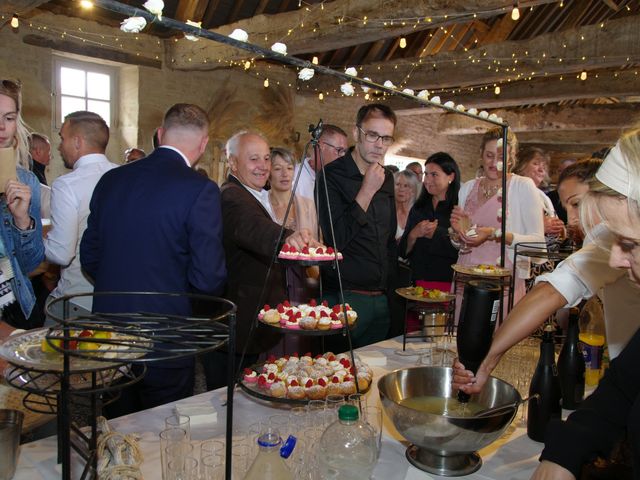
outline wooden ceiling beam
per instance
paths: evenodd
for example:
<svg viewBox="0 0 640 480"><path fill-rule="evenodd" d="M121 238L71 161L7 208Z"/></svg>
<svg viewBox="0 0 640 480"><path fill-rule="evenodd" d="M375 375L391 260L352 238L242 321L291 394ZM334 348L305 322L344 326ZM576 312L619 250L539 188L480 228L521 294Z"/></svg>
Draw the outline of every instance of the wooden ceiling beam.
<svg viewBox="0 0 640 480"><path fill-rule="evenodd" d="M7 0L0 2L0 14L11 14L16 13L19 15L24 15L43 4L47 3L50 0Z"/></svg>
<svg viewBox="0 0 640 480"><path fill-rule="evenodd" d="M254 12L254 16L263 14L263 13L268 5L269 4L269 0L260 0Z"/></svg>
<svg viewBox="0 0 640 480"><path fill-rule="evenodd" d="M203 24L203 28L207 28L214 23L214 18L216 14L221 0L209 0L207 5L205 14L202 22Z"/></svg>
<svg viewBox="0 0 640 480"><path fill-rule="evenodd" d="M585 130L581 131L559 131L548 132L544 131L540 132L534 131L522 132L517 135L520 144L529 144L533 143L537 144L554 145L599 145L606 146L615 144L622 132L618 130Z"/></svg>
<svg viewBox="0 0 640 480"><path fill-rule="evenodd" d="M229 24L212 30L226 36L237 27L249 32L249 41L268 47L278 39L286 38L289 55L332 50L388 38L392 38L443 25L468 22L474 18L490 18L512 9L513 0L453 0L446 2L439 0L386 0L382 3L369 0L336 0L324 3L323 9L315 3L307 9L297 9L274 15L259 15ZM237 60L252 57L248 52L213 42L184 42L166 41L165 45L168 57L173 59L171 68L190 70L208 70L216 68L213 64L216 59ZM386 12L392 12L395 18L416 18L433 17L432 22L405 22L396 22L391 27L375 20ZM521 8L551 3L557 0L521 0ZM369 20L366 24L359 20L341 22L341 19L362 19L366 16ZM297 28L303 21L307 28ZM291 35L287 36L289 29L293 29Z"/></svg>
<svg viewBox="0 0 640 480"><path fill-rule="evenodd" d="M376 81L390 80L397 85L410 74L409 87L417 90L462 87L499 82L514 81L530 77L532 71L537 75L553 75L575 73L585 70L618 67L640 61L640 30L638 24L640 17L636 15L606 22L603 27L598 24L541 36L528 40L503 42L477 48L469 52L444 52L425 59L402 59L391 62L381 62L364 66L361 76L368 76ZM324 76L313 79L311 85L326 90L335 85L335 79ZM519 57L517 65L510 60L514 52ZM500 65L494 64L494 59L501 59ZM474 64L471 59L477 60Z"/></svg>
<svg viewBox="0 0 640 480"><path fill-rule="evenodd" d="M511 110L500 109L493 112L507 121L513 131L517 133L531 131L555 131L614 130L618 131L632 127L640 123L640 104L628 103L624 104L606 105L564 106L552 105L523 109ZM438 124L438 133L445 135L464 135L481 133L486 130L486 124L465 116L447 113L439 117Z"/></svg>
<svg viewBox="0 0 640 480"><path fill-rule="evenodd" d="M487 110L525 105L543 104L581 99L592 99L606 97L627 98L631 101L640 102L640 97L636 96L640 90L640 76L635 74L635 70L616 71L612 70L603 70L596 73L592 73L587 81L581 81L574 77L566 78L560 82L558 77L543 78L530 81L514 82L503 88L501 94L496 96L492 90L475 91L443 98L443 102L450 99L469 108L473 107ZM439 113L443 111L435 107L429 107L397 97L387 99L387 103L395 110L398 115L409 115Z"/></svg>
<svg viewBox="0 0 640 480"><path fill-rule="evenodd" d="M202 20L206 10L208 2L207 0L180 0L177 7L176 14L176 19L185 22L189 20L197 22Z"/></svg>

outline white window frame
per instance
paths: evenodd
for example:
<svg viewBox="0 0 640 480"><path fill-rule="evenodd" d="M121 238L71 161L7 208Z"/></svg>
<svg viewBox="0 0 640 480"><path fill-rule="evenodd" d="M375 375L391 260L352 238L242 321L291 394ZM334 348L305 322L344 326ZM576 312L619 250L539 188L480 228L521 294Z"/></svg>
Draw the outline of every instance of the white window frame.
<svg viewBox="0 0 640 480"><path fill-rule="evenodd" d="M92 62L70 59L63 57L56 57L54 60L54 90L55 94L54 123L56 129L61 128L63 121L61 117L61 100L62 96L61 89L61 68L66 67L110 75L111 80L110 85L110 117L109 121L110 129L116 127L118 118L117 114L118 110L118 68L112 66L100 64Z"/></svg>

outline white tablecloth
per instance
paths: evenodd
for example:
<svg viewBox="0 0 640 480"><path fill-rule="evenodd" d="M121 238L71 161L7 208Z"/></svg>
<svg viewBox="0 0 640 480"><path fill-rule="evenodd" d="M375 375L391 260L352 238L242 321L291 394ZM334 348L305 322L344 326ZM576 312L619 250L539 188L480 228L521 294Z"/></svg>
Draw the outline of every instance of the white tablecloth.
<svg viewBox="0 0 640 480"><path fill-rule="evenodd" d="M502 438L479 452L483 460L483 465L477 472L466 477L470 479L523 480L529 479L538 463L537 459L542 448L542 444L529 440L523 427L517 425L519 421L518 416ZM169 404L109 421L111 428L123 433L139 433L142 438L140 443L144 456L142 471L146 479L155 480L161 477L158 433L164 428L164 419L173 413L174 404ZM373 478L383 480L407 480L437 478L445 478L422 472L411 466L404 456L408 444L395 429L385 415L381 456L375 469ZM59 479L61 474L61 466L56 464L56 438L52 437L22 445L15 480ZM415 365L417 357L396 355L395 351L403 347L400 339L392 339L358 350L362 356L375 357L372 367L374 371L374 383L366 398L368 405L380 405L376 381L387 372ZM180 401L180 405L201 405L207 402L217 411L217 422L191 426L191 438L196 441L215 437L224 438L226 411L224 404L226 397L226 387L212 392L208 392ZM248 426L281 410L286 412L288 407L257 402L239 389L234 396L234 430L246 431ZM387 362L384 366L376 365Z"/></svg>

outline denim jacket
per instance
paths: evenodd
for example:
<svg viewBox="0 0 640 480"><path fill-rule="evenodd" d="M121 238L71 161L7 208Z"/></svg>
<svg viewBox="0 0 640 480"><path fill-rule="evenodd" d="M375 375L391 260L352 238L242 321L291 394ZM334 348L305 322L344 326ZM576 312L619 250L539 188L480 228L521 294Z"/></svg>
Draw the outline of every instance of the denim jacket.
<svg viewBox="0 0 640 480"><path fill-rule="evenodd" d="M40 185L35 175L21 167L17 167L17 177L19 181L29 186L31 190L31 202L29 208L30 217L34 220L35 228L22 231L15 226L13 217L8 208L4 195L0 202L2 210L2 227L0 231L5 251L9 257L14 273L14 277L11 281L12 289L20 305L25 318L29 317L35 304L35 296L28 274L37 268L44 259L44 250L40 212Z"/></svg>

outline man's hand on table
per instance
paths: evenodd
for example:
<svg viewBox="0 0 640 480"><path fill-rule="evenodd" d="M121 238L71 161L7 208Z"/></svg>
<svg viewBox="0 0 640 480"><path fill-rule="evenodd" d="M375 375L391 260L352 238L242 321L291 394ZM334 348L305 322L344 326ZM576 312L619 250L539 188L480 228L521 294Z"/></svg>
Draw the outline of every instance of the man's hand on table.
<svg viewBox="0 0 640 480"><path fill-rule="evenodd" d="M576 480L574 475L570 471L559 465L552 462L543 460L539 465L530 480Z"/></svg>

